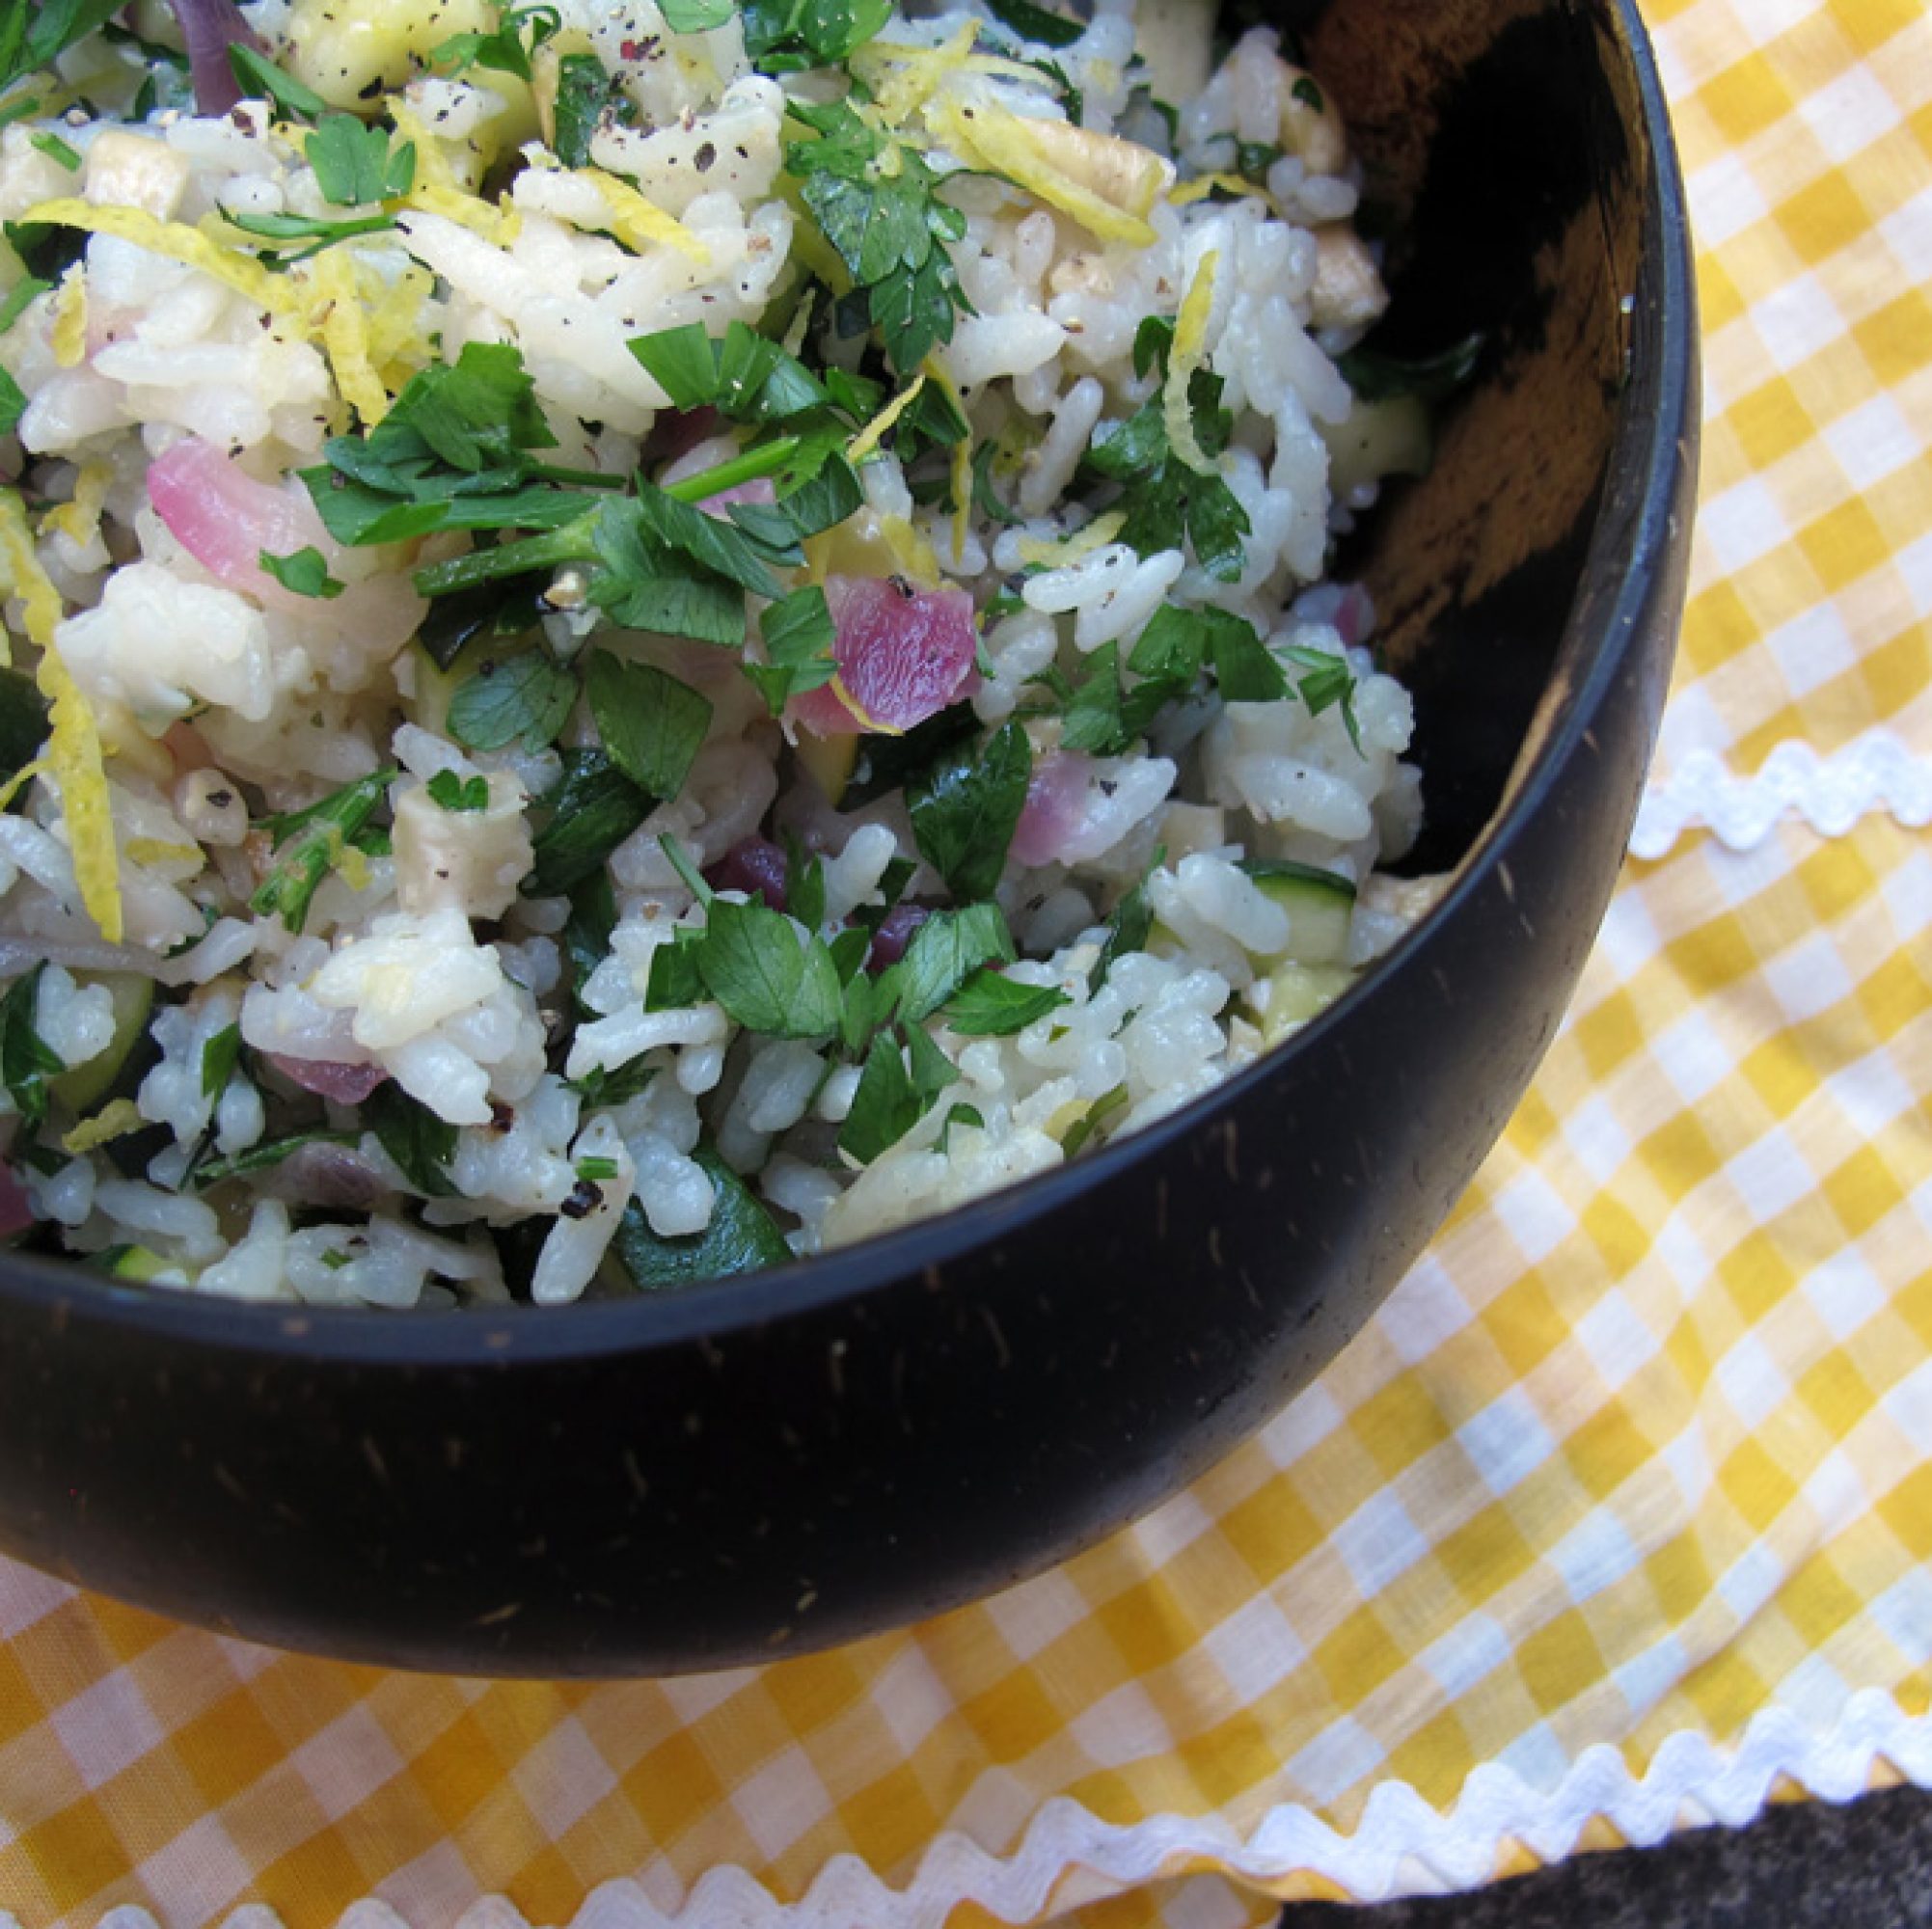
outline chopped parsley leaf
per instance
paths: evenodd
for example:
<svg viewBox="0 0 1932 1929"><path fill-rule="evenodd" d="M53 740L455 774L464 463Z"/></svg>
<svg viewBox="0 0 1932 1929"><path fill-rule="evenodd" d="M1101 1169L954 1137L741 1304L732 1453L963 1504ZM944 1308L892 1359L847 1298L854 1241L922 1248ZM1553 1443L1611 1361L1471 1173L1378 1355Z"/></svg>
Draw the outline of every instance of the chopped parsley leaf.
<svg viewBox="0 0 1932 1929"><path fill-rule="evenodd" d="M1070 1001L1068 994L1054 987L1020 984L988 966L969 976L944 1007L944 1021L957 1033L971 1036L1009 1036Z"/></svg>
<svg viewBox="0 0 1932 1929"><path fill-rule="evenodd" d="M547 4L507 10L495 33L468 32L448 38L430 50L430 64L457 75L472 66L508 73L529 83L533 77L531 54L559 32L562 24L558 11Z"/></svg>
<svg viewBox="0 0 1932 1929"><path fill-rule="evenodd" d="M868 1164L906 1136L960 1075L921 1025L907 1025L902 1048L898 1028L883 1029L873 1036L848 1115L840 1128L838 1149L859 1164Z"/></svg>
<svg viewBox="0 0 1932 1929"><path fill-rule="evenodd" d="M740 0L739 8L748 56L754 67L770 74L838 65L880 31L891 18L891 0Z"/></svg>
<svg viewBox="0 0 1932 1929"><path fill-rule="evenodd" d="M120 0L42 0L38 9L22 5L9 9L9 16L0 26L0 90L21 77L50 66L61 53L91 33L120 10ZM28 111L37 111L40 103L35 101Z"/></svg>
<svg viewBox="0 0 1932 1929"><path fill-rule="evenodd" d="M260 568L286 588L303 596L327 600L342 595L345 585L329 574L326 560L314 547L309 546L286 556L279 556L266 551L259 551L258 560Z"/></svg>
<svg viewBox="0 0 1932 1929"><path fill-rule="evenodd" d="M589 656L584 691L606 752L622 774L656 799L668 801L678 796L709 727L713 706L701 693L652 664L623 660L602 649Z"/></svg>
<svg viewBox="0 0 1932 1929"><path fill-rule="evenodd" d="M1003 24L1026 41L1057 49L1069 46L1081 38L1086 29L1084 23L1032 4L1032 0L986 0L989 12Z"/></svg>
<svg viewBox="0 0 1932 1929"><path fill-rule="evenodd" d="M823 941L801 932L789 917L754 903L739 904L715 896L709 906L704 937L695 953L698 969L711 995L732 1019L750 1030L778 1038L827 1038L839 1028L842 992L833 960Z"/></svg>
<svg viewBox="0 0 1932 1929"><path fill-rule="evenodd" d="M574 170L589 164L591 139L607 119L621 124L632 124L636 118L635 106L617 79L609 72L594 53L566 53L558 60L555 106L553 149L566 168Z"/></svg>
<svg viewBox="0 0 1932 1929"><path fill-rule="evenodd" d="M67 1069L64 1061L39 1034L36 1021L39 986L46 965L40 964L14 984L0 1002L0 1082L4 1082L27 1132L35 1130L45 1118L48 1101L47 1079L58 1076Z"/></svg>
<svg viewBox="0 0 1932 1929"><path fill-rule="evenodd" d="M787 144L784 162L827 239L842 258L865 302L869 324L880 331L893 365L902 372L912 370L931 349L951 340L956 312L970 308L944 244L965 238L966 216L937 197L939 178L917 152L901 147L861 120L848 100L817 105L792 100L786 110L821 138Z"/></svg>
<svg viewBox="0 0 1932 1929"><path fill-rule="evenodd" d="M659 12L671 32L681 34L710 31L725 24L734 16L734 0L658 0Z"/></svg>
<svg viewBox="0 0 1932 1929"><path fill-rule="evenodd" d="M901 1019L917 1025L950 1000L974 972L991 963L1011 963L1017 954L1004 917L997 906L986 901L954 911L937 910L920 924L909 942L904 957L888 975Z"/></svg>
<svg viewBox="0 0 1932 1929"><path fill-rule="evenodd" d="M1147 881L1165 860L1165 846L1156 849L1147 873L1119 900L1107 921L1107 934L1101 952L1089 975L1089 994L1100 991L1115 963L1124 955L1144 950L1155 919Z"/></svg>
<svg viewBox="0 0 1932 1929"><path fill-rule="evenodd" d="M643 822L655 801L620 771L602 748L574 748L563 751L564 775L560 783L541 800L552 814L533 839L533 866L520 887L528 896L544 897L569 892L597 875L611 852Z"/></svg>
<svg viewBox="0 0 1932 1929"><path fill-rule="evenodd" d="M764 665L746 663L745 672L761 692L772 714L777 717L790 697L823 686L836 674L837 666L832 654L835 632L822 587L809 584L765 608L759 618L768 660Z"/></svg>
<svg viewBox="0 0 1932 1929"><path fill-rule="evenodd" d="M334 205L356 206L408 194L414 181L417 158L413 142L392 150L390 133L385 127L366 125L352 114L339 113L325 117L306 141L305 153L323 198Z"/></svg>
<svg viewBox="0 0 1932 1929"><path fill-rule="evenodd" d="M1201 475L1173 454L1167 438L1162 396L1156 394L1132 418L1098 428L1085 457L1086 467L1123 486L1118 505L1127 515L1118 538L1144 556L1191 544L1200 564L1220 581L1238 581L1245 560L1241 538L1249 532L1250 519L1219 474ZM1232 428L1232 416L1220 407L1222 378L1198 368L1189 380L1188 396L1196 436L1211 460L1226 448ZM1165 355L1144 322L1136 340L1136 364L1144 368L1142 353Z"/></svg>
<svg viewBox="0 0 1932 1929"><path fill-rule="evenodd" d="M242 1046L239 1024L234 1023L212 1035L204 1045L201 1060L201 1088L204 1098L213 1100L220 1099L237 1069Z"/></svg>
<svg viewBox="0 0 1932 1929"><path fill-rule="evenodd" d="M430 799L445 810L456 813L478 813L487 809L490 801L490 787L486 776L479 774L467 778L459 777L453 770L444 769L436 772L428 779L425 788Z"/></svg>
<svg viewBox="0 0 1932 1929"><path fill-rule="evenodd" d="M918 851L943 879L955 898L963 902L990 897L999 882L1011 841L1025 804L1032 765L1030 745L1018 722L1008 722L976 751L968 745L953 750L908 787L908 805Z"/></svg>
<svg viewBox="0 0 1932 1929"><path fill-rule="evenodd" d="M245 41L231 42L227 50L231 70L246 97L269 99L291 119L313 120L328 113L328 105L321 96L276 66L272 61Z"/></svg>
<svg viewBox="0 0 1932 1929"><path fill-rule="evenodd" d="M290 933L301 933L312 899L331 867L365 829L397 773L389 767L354 781L306 807L262 820L272 838L276 856L266 878L249 899L250 909L259 915L279 915Z"/></svg>
<svg viewBox="0 0 1932 1929"><path fill-rule="evenodd" d="M379 1085L361 1108L360 1118L411 1187L430 1197L448 1197L457 1190L446 1171L457 1149L458 1130L391 1079Z"/></svg>
<svg viewBox="0 0 1932 1929"><path fill-rule="evenodd" d="M533 753L553 742L577 699L577 681L540 646L502 660L487 660L452 693L447 721L450 736L468 749L482 751L500 749L517 741Z"/></svg>
<svg viewBox="0 0 1932 1929"><path fill-rule="evenodd" d="M721 1277L758 1270L790 1261L792 1252L767 1209L712 1148L701 1143L692 1155L712 1182L715 1207L703 1233L670 1236L654 1233L640 1204L634 1198L626 1206L611 1248L615 1263L638 1291L673 1291Z"/></svg>

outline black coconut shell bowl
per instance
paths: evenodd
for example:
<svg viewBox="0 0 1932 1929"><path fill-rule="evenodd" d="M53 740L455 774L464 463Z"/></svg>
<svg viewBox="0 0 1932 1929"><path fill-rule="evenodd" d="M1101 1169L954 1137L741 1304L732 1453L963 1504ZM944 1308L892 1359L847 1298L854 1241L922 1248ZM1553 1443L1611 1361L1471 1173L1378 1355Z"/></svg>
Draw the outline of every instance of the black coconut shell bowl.
<svg viewBox="0 0 1932 1929"><path fill-rule="evenodd" d="M1372 585L1389 658L1415 690L1429 827L1415 868L1456 871L1444 900L1380 968L1282 1049L1165 1122L1062 1171L833 1257L667 1296L501 1314L382 1315L220 1303L123 1286L21 1255L0 1263L0 1548L50 1571L163 1613L281 1645L413 1668L534 1675L667 1672L733 1665L849 1640L982 1596L1074 1554L1173 1493L1263 1423L1347 1344L1437 1228L1499 1132L1554 1032L1616 880L1663 699L1682 597L1697 415L1695 311L1684 211L1656 76L1630 0L1343 0L1286 17L1346 114L1393 232L1395 303L1378 345L1409 353L1483 333L1479 375L1446 419L1429 476L1394 491L1345 563Z"/></svg>

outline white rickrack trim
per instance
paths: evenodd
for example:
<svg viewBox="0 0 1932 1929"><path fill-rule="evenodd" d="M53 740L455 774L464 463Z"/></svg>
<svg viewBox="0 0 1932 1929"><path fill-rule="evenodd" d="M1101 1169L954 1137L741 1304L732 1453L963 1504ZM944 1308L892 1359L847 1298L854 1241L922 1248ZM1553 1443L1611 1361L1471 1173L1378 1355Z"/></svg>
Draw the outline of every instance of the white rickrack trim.
<svg viewBox="0 0 1932 1929"><path fill-rule="evenodd" d="M1864 817L1885 811L1903 827L1917 829L1932 823L1932 761L1917 756L1888 731L1873 729L1822 759L1810 746L1796 741L1779 744L1754 776L1734 776L1721 758L1707 751L1692 752L1664 781L1651 785L1643 799L1629 845L1632 856L1647 860L1665 856L1685 830L1705 827L1730 851L1750 851L1764 841L1782 819L1801 818L1823 836L1841 836Z"/></svg>
<svg viewBox="0 0 1932 1929"><path fill-rule="evenodd" d="M1789 1708L1762 1709L1737 1743L1721 1747L1685 1731L1666 1740L1640 1780L1631 1776L1619 1750L1600 1743L1583 1751L1554 1789L1538 1789L1498 1763L1476 1768L1451 1813L1437 1811L1403 1781L1377 1784L1353 1834L1343 1835L1298 1803L1274 1807L1244 1841L1216 1817L1160 1815L1126 1827L1104 1823L1070 1798L1045 1803L1013 1855L996 1858L956 1832L936 1838L905 1889L887 1886L855 1856L833 1856L799 1901L784 1904L741 1866L713 1867L668 1914L632 1878L604 1883L581 1906L571 1929L939 1929L954 1909L970 1900L999 1920L1019 1924L1136 1887L1204 1861L1233 1878L1266 1888L1304 1872L1326 1878L1362 1902L1471 1888L1490 1877L1504 1842L1519 1842L1543 1863L1568 1854L1588 1821L1602 1815L1630 1842L1647 1846L1684 1826L1744 1824L1759 1812L1781 1776L1826 1801L1844 1802L1864 1791L1879 1758L1920 1786L1932 1786L1932 1715L1907 1716L1884 1691L1864 1688L1848 1697L1834 1726L1823 1734ZM463 1908L452 1929L532 1929L516 1906L497 1895ZM390 1902L368 1897L346 1910L338 1929L412 1929ZM255 1904L229 1914L222 1929L281 1929L273 1912ZM105 1913L98 1929L157 1929L147 1910L126 1905ZM449 1917L423 1915L413 1929L451 1929ZM650 1879L660 1894L677 1886L662 1867Z"/></svg>

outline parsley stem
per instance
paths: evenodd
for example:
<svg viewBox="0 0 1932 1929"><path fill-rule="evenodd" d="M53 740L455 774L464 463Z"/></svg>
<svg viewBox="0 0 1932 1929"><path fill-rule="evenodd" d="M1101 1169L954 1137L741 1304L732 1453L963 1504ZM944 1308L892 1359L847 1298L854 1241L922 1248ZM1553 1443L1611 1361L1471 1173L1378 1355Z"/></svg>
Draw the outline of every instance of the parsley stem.
<svg viewBox="0 0 1932 1929"><path fill-rule="evenodd" d="M690 504L738 485L773 475L785 466L803 444L799 436L778 437L705 470L665 486L665 493Z"/></svg>
<svg viewBox="0 0 1932 1929"><path fill-rule="evenodd" d="M542 464L531 464L528 471L528 479L547 481L562 485L612 491L623 491L628 485L628 478L598 472Z"/></svg>
<svg viewBox="0 0 1932 1929"><path fill-rule="evenodd" d="M599 510L593 508L550 532L478 550L417 571L412 581L419 595L434 598L490 582L589 558L595 554L592 536Z"/></svg>

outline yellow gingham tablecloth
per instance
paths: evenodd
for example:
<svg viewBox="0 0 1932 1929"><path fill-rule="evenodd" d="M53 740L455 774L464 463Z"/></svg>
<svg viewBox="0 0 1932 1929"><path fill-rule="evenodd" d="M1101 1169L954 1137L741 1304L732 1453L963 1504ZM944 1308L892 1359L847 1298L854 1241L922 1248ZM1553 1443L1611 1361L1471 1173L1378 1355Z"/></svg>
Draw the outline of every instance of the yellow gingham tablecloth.
<svg viewBox="0 0 1932 1929"><path fill-rule="evenodd" d="M1656 0L1651 10L1701 242L1708 402L1701 524L1683 658L1632 861L1565 1031L1469 1199L1368 1332L1262 1436L1136 1530L1005 1597L840 1653L667 1684L516 1685L409 1677L289 1657L181 1628L0 1564L0 1905L36 1929L138 1904L178 1929L269 1907L292 1929L517 1925L827 1924L1264 1922L1275 1897L1449 1887L1586 1845L1747 1814L1795 1785L1840 1798L1888 1774L1932 1783L1932 22L1918 0Z"/></svg>

